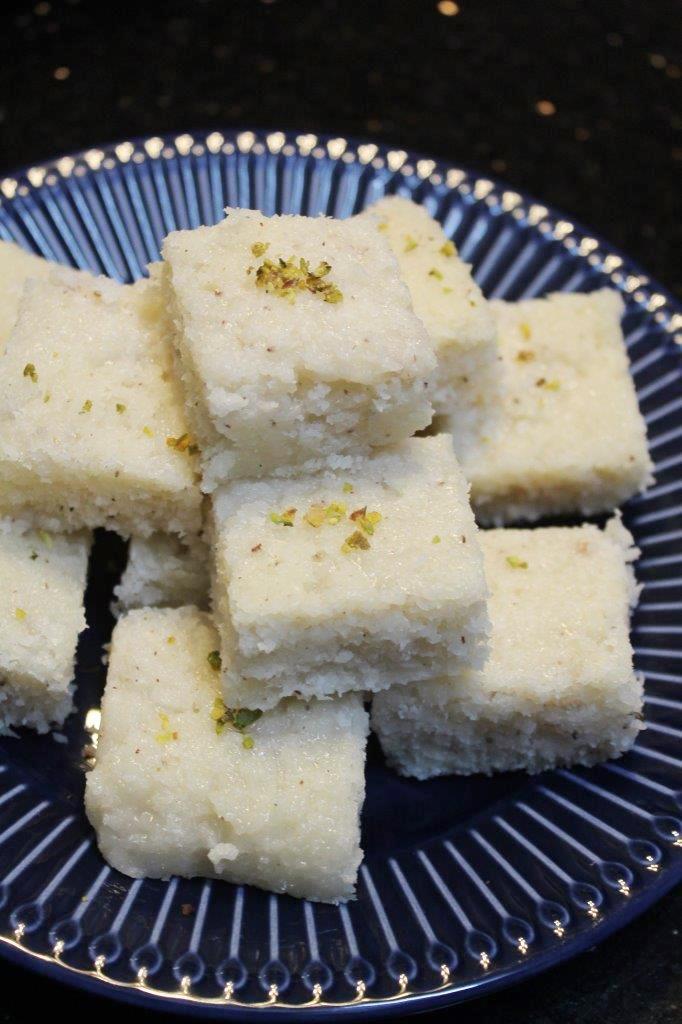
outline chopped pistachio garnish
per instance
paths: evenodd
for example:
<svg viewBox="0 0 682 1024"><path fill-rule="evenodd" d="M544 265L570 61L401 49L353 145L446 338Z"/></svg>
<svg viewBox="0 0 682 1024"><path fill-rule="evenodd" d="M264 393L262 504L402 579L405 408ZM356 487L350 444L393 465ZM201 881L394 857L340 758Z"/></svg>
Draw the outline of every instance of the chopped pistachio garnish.
<svg viewBox="0 0 682 1024"><path fill-rule="evenodd" d="M90 412L93 404L91 400L88 399L84 401L82 408L81 406L80 414L82 414Z"/></svg>
<svg viewBox="0 0 682 1024"><path fill-rule="evenodd" d="M370 548L370 544L365 535L360 530L356 530L345 540L341 548L342 553L348 553L353 550L366 550Z"/></svg>
<svg viewBox="0 0 682 1024"><path fill-rule="evenodd" d="M146 436L151 437L153 437L153 432L149 426L145 425L143 428L143 432Z"/></svg>
<svg viewBox="0 0 682 1024"><path fill-rule="evenodd" d="M48 390L44 395L43 399L43 403L46 404L50 401L51 397L51 394Z"/></svg>
<svg viewBox="0 0 682 1024"><path fill-rule="evenodd" d="M253 749L254 745L254 739L252 735L248 734L243 737L242 741L242 745L244 749L249 750Z"/></svg>
<svg viewBox="0 0 682 1024"><path fill-rule="evenodd" d="M428 272L429 276L433 277L439 280L443 280L443 275L441 271L437 268L433 267Z"/></svg>
<svg viewBox="0 0 682 1024"><path fill-rule="evenodd" d="M454 244L451 240L447 240L440 248L439 251L443 256L450 257L456 255L456 248Z"/></svg>
<svg viewBox="0 0 682 1024"><path fill-rule="evenodd" d="M326 521L331 525L336 525L346 516L347 508L345 504L333 502L326 507L325 512Z"/></svg>
<svg viewBox="0 0 682 1024"><path fill-rule="evenodd" d="M179 739L177 731L171 730L169 715L163 712L158 712L161 723L161 731L155 735L156 742L164 743Z"/></svg>
<svg viewBox="0 0 682 1024"><path fill-rule="evenodd" d="M352 484L348 482L345 482L342 489L344 493L353 493L354 488Z"/></svg>
<svg viewBox="0 0 682 1024"><path fill-rule="evenodd" d="M190 451L194 447L191 435L187 433L183 433L182 435L176 438L171 436L166 437L166 445L180 452Z"/></svg>
<svg viewBox="0 0 682 1024"><path fill-rule="evenodd" d="M176 642L176 639L174 635L169 635L167 638L167 644L172 645Z"/></svg>
<svg viewBox="0 0 682 1024"><path fill-rule="evenodd" d="M221 697L216 697L214 701L210 716L216 724L216 732L219 736L228 725L240 732L242 732L260 718L262 714L262 710L245 708L235 709L228 708Z"/></svg>
<svg viewBox="0 0 682 1024"><path fill-rule="evenodd" d="M214 671L219 671L221 668L221 656L219 650L212 650L207 656L207 660L209 664Z"/></svg>
<svg viewBox="0 0 682 1024"><path fill-rule="evenodd" d="M506 557L506 561L508 565L512 568L517 569L528 569L528 562L516 556L511 555Z"/></svg>
<svg viewBox="0 0 682 1024"><path fill-rule="evenodd" d="M48 548L52 548L53 544L53 539L50 533L43 529L39 529L37 532L39 538Z"/></svg>
<svg viewBox="0 0 682 1024"><path fill-rule="evenodd" d="M297 510L296 508L291 508L279 514L272 511L269 515L270 521L278 525L282 525L288 527L293 527L294 524L294 520Z"/></svg>
<svg viewBox="0 0 682 1024"><path fill-rule="evenodd" d="M30 555L30 559L35 561L38 557L38 553L34 550L32 550Z"/></svg>
<svg viewBox="0 0 682 1024"><path fill-rule="evenodd" d="M256 242L251 247L251 251L253 255L257 258L263 256L269 247L270 243L260 242Z"/></svg>
<svg viewBox="0 0 682 1024"><path fill-rule="evenodd" d="M308 260L291 256L287 261L280 257L277 261L267 259L256 269L255 284L269 293L286 299L292 304L295 300L297 292L308 292L322 296L323 302L336 304L342 301L343 295L339 288L330 281L325 280L332 269L329 263L323 260L315 270L311 270Z"/></svg>
<svg viewBox="0 0 682 1024"><path fill-rule="evenodd" d="M22 608L15 608L15 616L17 620L22 621L26 619L27 615L26 611Z"/></svg>
<svg viewBox="0 0 682 1024"><path fill-rule="evenodd" d="M326 510L324 506L318 504L316 505L312 505L305 514L304 519L309 525L315 528L320 528L326 520Z"/></svg>
<svg viewBox="0 0 682 1024"><path fill-rule="evenodd" d="M432 539L432 544L440 544L441 542L441 537L438 535L434 535Z"/></svg>
<svg viewBox="0 0 682 1024"><path fill-rule="evenodd" d="M229 709L232 716L232 723L237 730L241 731L250 726L262 716L262 711L258 709L239 708L241 709Z"/></svg>
<svg viewBox="0 0 682 1024"><path fill-rule="evenodd" d="M543 377L539 377L535 382L537 387L542 387L546 389L555 391L560 389L560 383L557 379L549 380Z"/></svg>
<svg viewBox="0 0 682 1024"><path fill-rule="evenodd" d="M379 512L367 512L366 506L350 514L349 518L354 521L366 534L373 535L375 526L381 521L382 517Z"/></svg>
<svg viewBox="0 0 682 1024"><path fill-rule="evenodd" d="M407 253L414 250L418 245L417 241L410 235L405 235L405 241L404 252Z"/></svg>
<svg viewBox="0 0 682 1024"><path fill-rule="evenodd" d="M382 221L377 225L377 229L380 231L386 231L388 228L388 221Z"/></svg>
<svg viewBox="0 0 682 1024"><path fill-rule="evenodd" d="M442 290L444 294L451 294L454 288L450 287L443 287L443 289Z"/></svg>
<svg viewBox="0 0 682 1024"><path fill-rule="evenodd" d="M27 363L23 370L23 377L30 378L33 383L38 383L38 377L35 365L32 363Z"/></svg>
<svg viewBox="0 0 682 1024"><path fill-rule="evenodd" d="M529 349L522 349L518 351L516 356L516 360L520 362L529 362L534 360L535 356L534 352Z"/></svg>
<svg viewBox="0 0 682 1024"><path fill-rule="evenodd" d="M523 337L527 340L529 340L531 336L531 331L530 327L526 322L522 322L519 329Z"/></svg>
<svg viewBox="0 0 682 1024"><path fill-rule="evenodd" d="M126 405L122 403L118 402L116 404L116 411L119 415L120 414L124 413L126 410Z"/></svg>

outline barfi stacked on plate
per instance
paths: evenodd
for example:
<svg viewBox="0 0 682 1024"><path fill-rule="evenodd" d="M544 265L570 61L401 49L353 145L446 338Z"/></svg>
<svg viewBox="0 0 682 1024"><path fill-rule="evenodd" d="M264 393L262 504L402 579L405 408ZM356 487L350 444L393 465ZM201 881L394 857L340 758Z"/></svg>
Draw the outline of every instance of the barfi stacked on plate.
<svg viewBox="0 0 682 1024"><path fill-rule="evenodd" d="M431 422L437 365L432 339L416 315L390 246L373 221L267 217L251 211L231 211L219 226L170 235L152 279L173 319L176 371L183 384L191 447L197 446L209 510L206 564L210 565L213 623L195 608L129 611L114 630L97 765L88 780L86 803L108 861L132 875L204 874L253 883L311 898L338 901L352 896L360 858L359 815L364 795L364 750L369 724L362 697L402 682L437 678L453 661L482 666L489 631L482 554L464 480L449 438L411 437ZM127 572L116 592L120 608L203 599L201 574L188 572L188 547L159 535L133 539ZM142 818L156 822L152 830L135 826ZM178 828L178 799L187 810Z"/></svg>

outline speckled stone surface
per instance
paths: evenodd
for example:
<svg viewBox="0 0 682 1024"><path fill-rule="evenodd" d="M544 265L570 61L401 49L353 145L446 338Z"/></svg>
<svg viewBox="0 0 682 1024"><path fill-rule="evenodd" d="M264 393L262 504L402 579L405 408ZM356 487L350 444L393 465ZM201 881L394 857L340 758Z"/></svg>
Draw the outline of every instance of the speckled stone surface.
<svg viewBox="0 0 682 1024"><path fill-rule="evenodd" d="M64 152L134 135L219 126L288 128L362 136L418 150L492 174L555 205L623 249L665 285L682 295L680 172L682 168L682 5L676 0L459 0L366 0L357 3L328 0L212 0L108 3L102 0L5 4L0 35L0 173ZM433 1020L503 1024L680 1024L682 1020L682 892L677 892L596 950L515 989L432 1016ZM0 1023L29 1021L48 1000L53 1013L119 1018L122 1008L60 988L0 961ZM143 1014L126 1007L125 1016L142 1021Z"/></svg>

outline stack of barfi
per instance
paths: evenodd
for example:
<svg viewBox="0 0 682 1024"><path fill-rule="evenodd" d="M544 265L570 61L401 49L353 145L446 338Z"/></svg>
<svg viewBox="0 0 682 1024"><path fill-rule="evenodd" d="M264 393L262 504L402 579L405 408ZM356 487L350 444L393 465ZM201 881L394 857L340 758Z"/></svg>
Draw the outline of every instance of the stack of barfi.
<svg viewBox="0 0 682 1024"><path fill-rule="evenodd" d="M508 303L486 301L452 242L425 208L396 195L345 221L230 210L219 225L169 234L148 280L128 286L61 269L0 243L0 265L9 265L0 301L0 561L11 580L0 610L0 732L27 724L45 732L70 712L74 650L83 622L82 603L90 529L105 526L130 539L127 568L114 591L115 616L97 757L86 787L86 807L107 861L131 877L203 874L333 903L352 897L362 855L359 828L369 716L390 764L414 778L591 764L626 751L641 727L641 679L633 672L628 620L637 592L632 565L638 553L617 512L603 531L595 526L517 528L550 515L610 511L650 481L651 466L620 327L622 300L611 291Z"/></svg>

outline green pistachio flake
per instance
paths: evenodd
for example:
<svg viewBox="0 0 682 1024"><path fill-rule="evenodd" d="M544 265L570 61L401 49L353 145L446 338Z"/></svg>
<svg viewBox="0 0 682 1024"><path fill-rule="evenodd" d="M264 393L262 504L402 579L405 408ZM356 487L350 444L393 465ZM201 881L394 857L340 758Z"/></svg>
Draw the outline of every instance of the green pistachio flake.
<svg viewBox="0 0 682 1024"><path fill-rule="evenodd" d="M230 726L238 731L242 732L260 718L262 714L262 710L245 708L233 709L227 707L221 697L216 697L214 701L210 716L216 724L216 734L221 734L226 726Z"/></svg>
<svg viewBox="0 0 682 1024"><path fill-rule="evenodd" d="M441 542L441 537L438 535L434 535L432 539L432 544L440 544Z"/></svg>
<svg viewBox="0 0 682 1024"><path fill-rule="evenodd" d="M207 656L207 660L209 664L214 671L219 671L221 668L221 656L219 650L212 650Z"/></svg>
<svg viewBox="0 0 682 1024"><path fill-rule="evenodd" d="M282 525L286 527L293 527L294 523L294 520L297 510L296 508L291 508L281 513L271 512L269 516L270 521L277 525Z"/></svg>
<svg viewBox="0 0 682 1024"><path fill-rule="evenodd" d="M23 377L30 378L33 383L38 383L38 377L35 365L32 363L27 363L23 370Z"/></svg>
<svg viewBox="0 0 682 1024"><path fill-rule="evenodd" d="M88 399L84 401L82 408L81 406L80 414L88 413L91 411L93 403Z"/></svg>
<svg viewBox="0 0 682 1024"><path fill-rule="evenodd" d="M250 726L262 716L262 711L258 709L239 708L241 709L231 710L232 718L232 723L237 730L242 731Z"/></svg>
<svg viewBox="0 0 682 1024"><path fill-rule="evenodd" d="M347 538L341 548L342 553L346 554L351 552L353 550L367 550L370 548L370 544L365 535L360 530L356 530Z"/></svg>
<svg viewBox="0 0 682 1024"><path fill-rule="evenodd" d="M291 303L295 301L297 292L307 292L318 295L327 303L335 304L342 301L343 295L337 286L326 279L332 269L329 263L323 260L315 270L311 270L307 260L292 256L285 260L280 258L276 261L267 258L256 270L255 279L256 286L262 288L269 293L285 299Z"/></svg>
<svg viewBox="0 0 682 1024"><path fill-rule="evenodd" d="M122 403L118 402L117 402L115 408L116 406L116 412L119 414L123 414L126 410L126 405Z"/></svg>
<svg viewBox="0 0 682 1024"><path fill-rule="evenodd" d="M433 277L439 280L443 280L443 275L441 271L434 267L428 271L429 276Z"/></svg>
<svg viewBox="0 0 682 1024"><path fill-rule="evenodd" d="M506 561L509 566L514 569L528 569L528 562L516 556L511 555L506 557Z"/></svg>
<svg viewBox="0 0 682 1024"><path fill-rule="evenodd" d="M356 510L348 517L368 535L373 535L375 531L375 526L380 522L382 517L379 512L367 512L366 506Z"/></svg>
<svg viewBox="0 0 682 1024"><path fill-rule="evenodd" d="M347 482L343 484L343 488L342 489L344 493L353 493L354 488L352 484L348 482Z"/></svg>
<svg viewBox="0 0 682 1024"><path fill-rule="evenodd" d="M253 749L254 745L254 740L252 735L248 734L243 737L242 741L242 745L244 749L249 750Z"/></svg>
<svg viewBox="0 0 682 1024"><path fill-rule="evenodd" d="M267 250L268 250L270 243L258 242L251 245L251 251L254 256L258 258L264 255Z"/></svg>
<svg viewBox="0 0 682 1024"><path fill-rule="evenodd" d="M166 443L168 447L170 447L179 452L184 452L193 447L193 440L190 434L184 433L177 438L170 436L166 437Z"/></svg>
<svg viewBox="0 0 682 1024"><path fill-rule="evenodd" d="M39 538L44 545L49 548L52 548L53 544L53 539L50 533L43 529L39 529L37 532Z"/></svg>
<svg viewBox="0 0 682 1024"><path fill-rule="evenodd" d="M417 248L418 244L416 240L410 235L406 235L405 240L404 253L410 252Z"/></svg>
<svg viewBox="0 0 682 1024"><path fill-rule="evenodd" d="M30 555L30 559L35 561L38 557L37 551L33 550L32 550Z"/></svg>
<svg viewBox="0 0 682 1024"><path fill-rule="evenodd" d="M456 255L456 249L454 244L451 240L447 240L440 248L439 251L443 256L450 257Z"/></svg>
<svg viewBox="0 0 682 1024"><path fill-rule="evenodd" d="M155 735L156 742L165 743L178 739L178 732L171 729L169 716L163 712L158 712L161 723L161 731Z"/></svg>
<svg viewBox="0 0 682 1024"><path fill-rule="evenodd" d="M27 615L26 611L22 608L15 608L15 616L17 620L22 621L26 619Z"/></svg>

